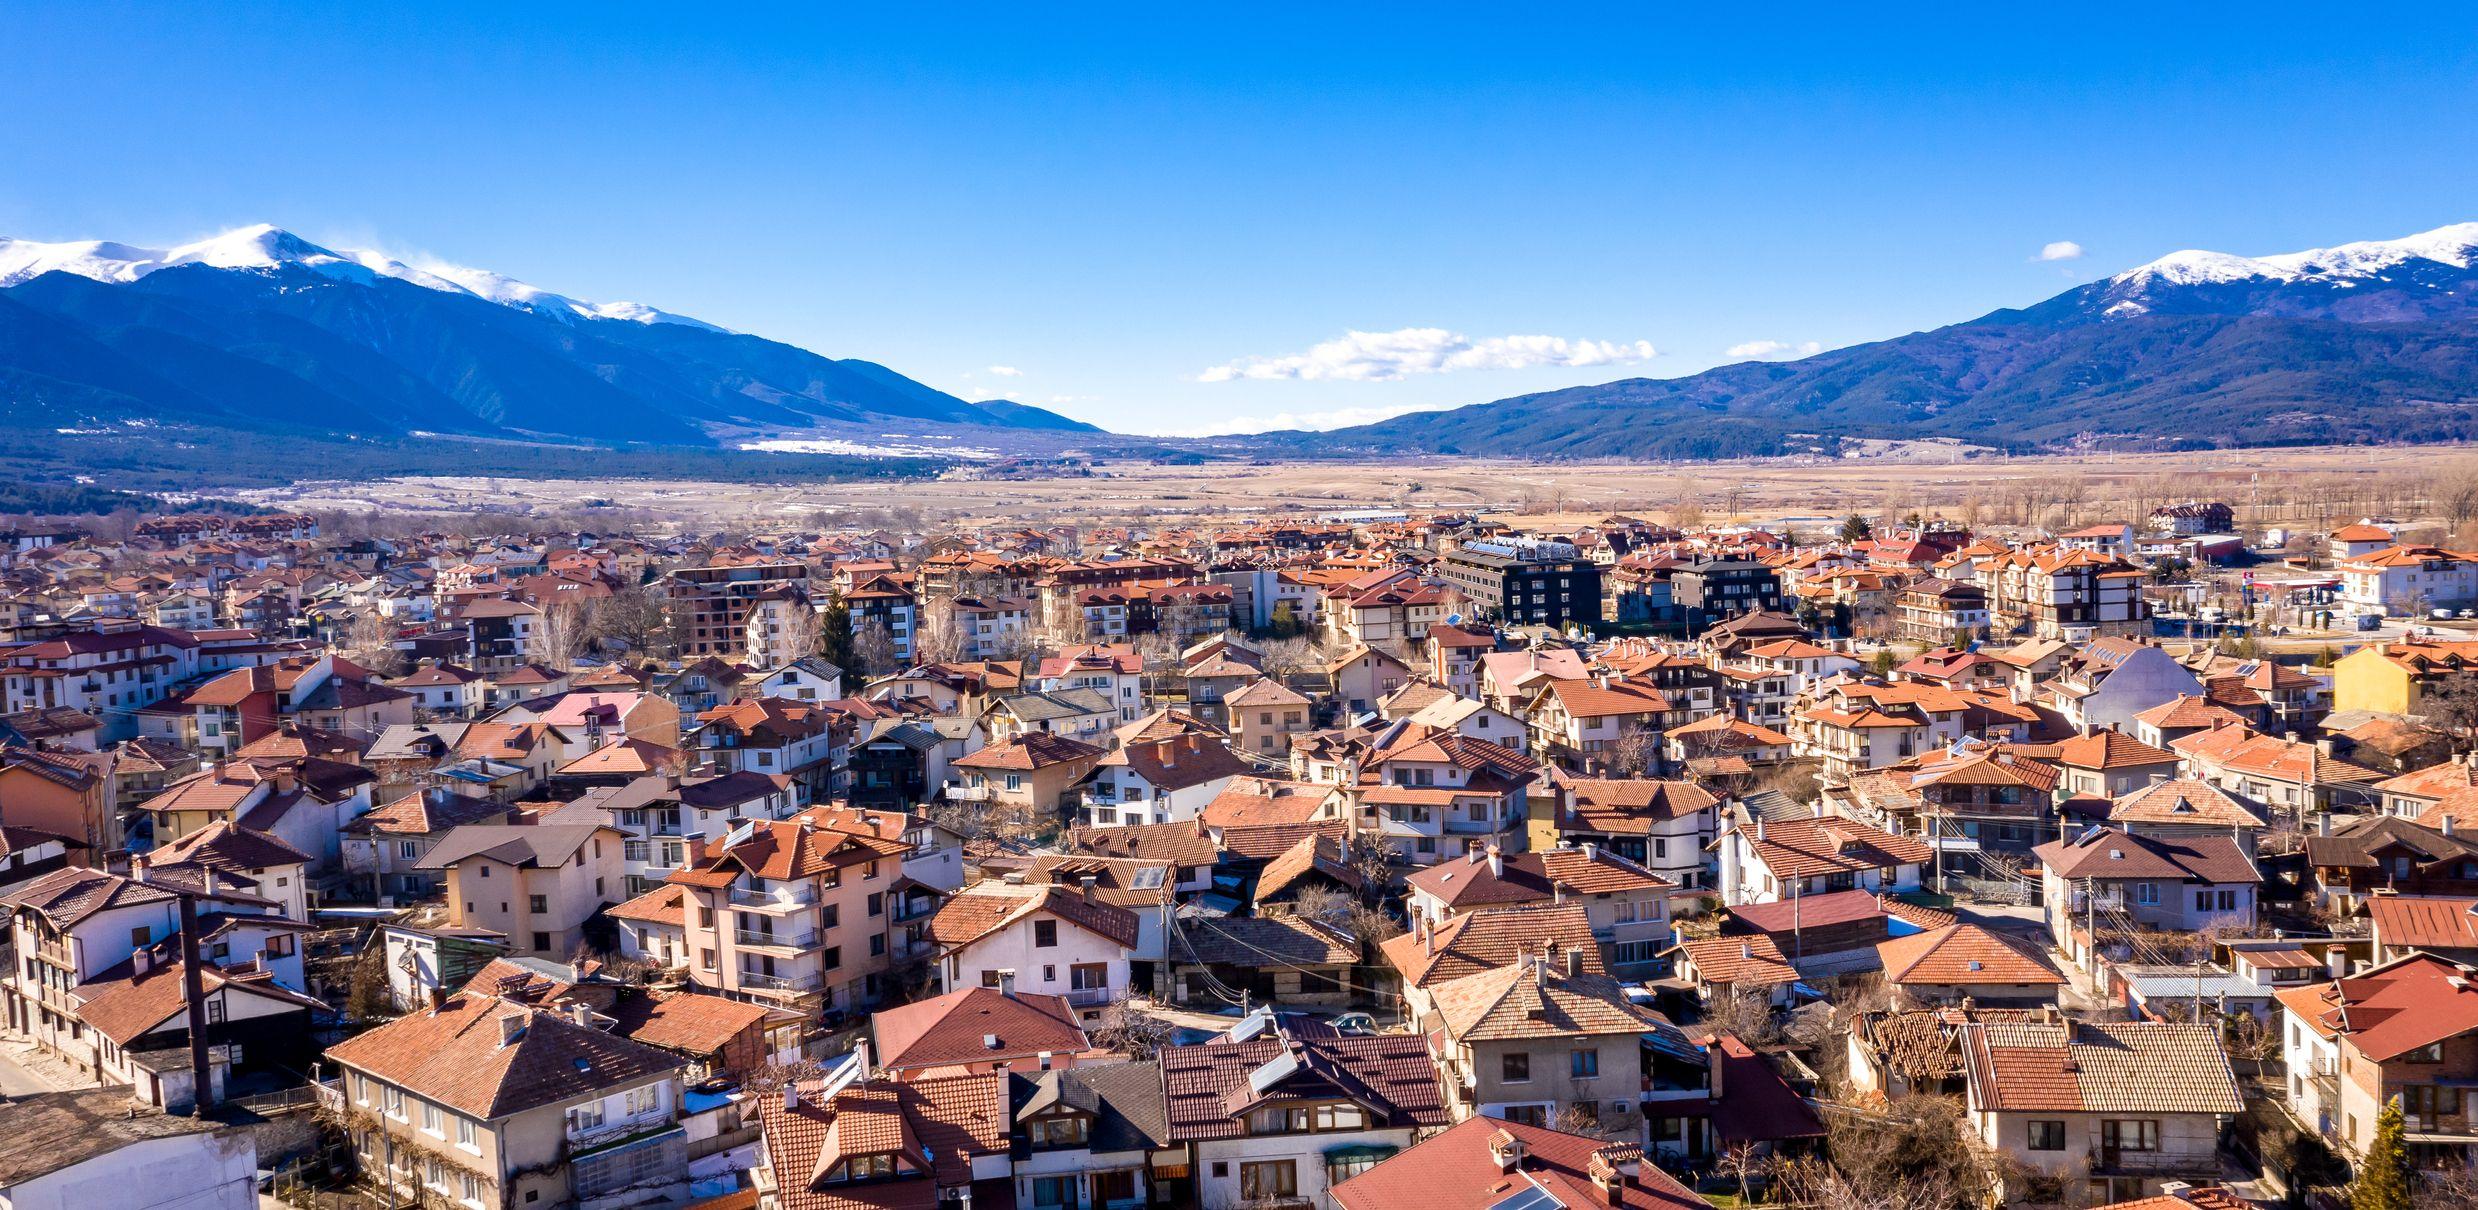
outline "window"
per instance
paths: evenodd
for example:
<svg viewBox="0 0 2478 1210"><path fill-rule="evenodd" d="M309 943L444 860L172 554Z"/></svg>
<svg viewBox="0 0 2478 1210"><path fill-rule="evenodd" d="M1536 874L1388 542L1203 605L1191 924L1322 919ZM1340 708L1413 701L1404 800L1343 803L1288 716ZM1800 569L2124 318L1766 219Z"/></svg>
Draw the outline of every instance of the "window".
<svg viewBox="0 0 2478 1210"><path fill-rule="evenodd" d="M867 896L867 914L874 918L883 914L884 892L873 892Z"/></svg>
<svg viewBox="0 0 2478 1210"><path fill-rule="evenodd" d="M1048 948L1057 946L1057 921L1044 919L1033 921L1033 944L1037 947Z"/></svg>
<svg viewBox="0 0 2478 1210"><path fill-rule="evenodd" d="M832 929L838 927L840 922L839 904L826 904L821 909L821 928Z"/></svg>
<svg viewBox="0 0 2478 1210"><path fill-rule="evenodd" d="M132 929L130 935L132 947L143 947L149 944L149 929L145 926L139 926Z"/></svg>
<svg viewBox="0 0 2478 1210"><path fill-rule="evenodd" d="M1575 1079L1597 1077L1599 1073L1598 1050L1575 1050L1570 1054L1570 1075Z"/></svg>
<svg viewBox="0 0 2478 1210"><path fill-rule="evenodd" d="M658 1108L660 1099L660 1085L650 1084L638 1088L629 1090L625 1098L625 1113L632 1117L639 1116L653 1112Z"/></svg>
<svg viewBox="0 0 2478 1210"><path fill-rule="evenodd" d="M831 946L821 951L821 964L824 969L831 971L840 967L840 946Z"/></svg>
<svg viewBox="0 0 2478 1210"><path fill-rule="evenodd" d="M2061 1151L2065 1149L2065 1125L2064 1121L2034 1120L2028 1123L2028 1149L2034 1151Z"/></svg>
<svg viewBox="0 0 2478 1210"><path fill-rule="evenodd" d="M1032 1180L1033 1206L1041 1208L1071 1207L1076 1205L1078 1178L1074 1176L1037 1177ZM1036 1139L1035 1146L1040 1145Z"/></svg>
<svg viewBox="0 0 2478 1210"><path fill-rule="evenodd" d="M1295 1198L1298 1194L1295 1160L1241 1162L1240 1169L1241 1197L1245 1200L1284 1199Z"/></svg>
<svg viewBox="0 0 2478 1210"><path fill-rule="evenodd" d="M2157 1150L2159 1143L2159 1123L2155 1120L2121 1120L2111 1119L2102 1121L2103 1150L2116 1151L2147 1152Z"/></svg>
<svg viewBox="0 0 2478 1210"><path fill-rule="evenodd" d="M425 1103L421 1108L422 1128L424 1132L434 1137L444 1137L442 1117L440 1109L435 1105Z"/></svg>
<svg viewBox="0 0 2478 1210"><path fill-rule="evenodd" d="M571 1134L585 1133L600 1129L605 1123L605 1102L598 1099L588 1103L570 1108L567 1112L568 1129Z"/></svg>
<svg viewBox="0 0 2478 1210"><path fill-rule="evenodd" d="M1035 1147L1071 1147L1084 1145L1087 1137L1087 1123L1083 1117L1073 1115L1038 1119L1027 1124L1028 1142Z"/></svg>
<svg viewBox="0 0 2478 1210"><path fill-rule="evenodd" d="M476 1125L473 1120L459 1117L456 1122L456 1142L459 1147L469 1151L479 1151L476 1136Z"/></svg>
<svg viewBox="0 0 2478 1210"><path fill-rule="evenodd" d="M529 896L529 911L536 914L548 913L547 896L539 894Z"/></svg>
<svg viewBox="0 0 2478 1210"><path fill-rule="evenodd" d="M1506 1052L1501 1057L1501 1079L1505 1082L1514 1083L1527 1082L1530 1078L1530 1068L1528 1052Z"/></svg>
<svg viewBox="0 0 2478 1210"><path fill-rule="evenodd" d="M386 1117L398 1120L405 1120L404 1096L401 1089L390 1086L382 1088L383 1100L383 1111Z"/></svg>
<svg viewBox="0 0 2478 1210"><path fill-rule="evenodd" d="M533 932L532 937L532 948L538 952L546 952L552 949L550 934L546 932Z"/></svg>
<svg viewBox="0 0 2478 1210"><path fill-rule="evenodd" d="M398 846L398 855L401 860L414 860L419 856L417 842L411 841L399 841Z"/></svg>

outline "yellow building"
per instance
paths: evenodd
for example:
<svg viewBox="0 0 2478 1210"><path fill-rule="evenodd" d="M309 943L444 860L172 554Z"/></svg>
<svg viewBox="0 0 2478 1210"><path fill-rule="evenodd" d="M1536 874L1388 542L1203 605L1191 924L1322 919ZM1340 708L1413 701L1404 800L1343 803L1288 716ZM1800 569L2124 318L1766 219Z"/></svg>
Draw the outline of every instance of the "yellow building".
<svg viewBox="0 0 2478 1210"><path fill-rule="evenodd" d="M2478 641L2379 643L2364 647L2338 661L2334 668L2333 707L2336 712L2363 710L2396 714L2419 713L2424 693L2448 677L2478 675Z"/></svg>

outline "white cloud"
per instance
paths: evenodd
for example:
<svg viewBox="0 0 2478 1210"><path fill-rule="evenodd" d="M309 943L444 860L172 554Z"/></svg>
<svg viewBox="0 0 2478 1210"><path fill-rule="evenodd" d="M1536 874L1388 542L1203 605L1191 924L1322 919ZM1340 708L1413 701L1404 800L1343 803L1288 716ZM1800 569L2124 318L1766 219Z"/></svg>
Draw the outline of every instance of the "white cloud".
<svg viewBox="0 0 2478 1210"><path fill-rule="evenodd" d="M2084 255L2084 248L2075 241L2051 241L2041 248L2037 259L2044 262L2060 261L2078 259Z"/></svg>
<svg viewBox="0 0 2478 1210"><path fill-rule="evenodd" d="M1248 357L1207 369L1197 377L1206 383L1250 379L1392 381L1415 375L1483 369L1516 369L1543 366L1579 367L1641 362L1657 355L1648 341L1608 342L1539 335L1514 335L1479 339L1437 328L1407 328L1389 332L1348 331L1342 338L1319 343L1304 353L1272 357Z"/></svg>
<svg viewBox="0 0 2478 1210"><path fill-rule="evenodd" d="M995 376L1007 378L1023 377L1024 371L1013 366L999 365L988 366L986 372Z"/></svg>
<svg viewBox="0 0 2478 1210"><path fill-rule="evenodd" d="M1373 423L1416 412L1443 410L1456 405L1444 404L1356 407L1313 412L1282 412L1264 416L1226 417L1189 428L1156 430L1149 435L1171 437L1207 437L1255 434L1286 430L1323 431Z"/></svg>
<svg viewBox="0 0 2478 1210"><path fill-rule="evenodd" d="M1795 344L1771 339L1761 339L1733 345L1725 350L1725 357L1737 360L1760 360L1786 355L1811 356L1822 351L1821 342L1807 341Z"/></svg>

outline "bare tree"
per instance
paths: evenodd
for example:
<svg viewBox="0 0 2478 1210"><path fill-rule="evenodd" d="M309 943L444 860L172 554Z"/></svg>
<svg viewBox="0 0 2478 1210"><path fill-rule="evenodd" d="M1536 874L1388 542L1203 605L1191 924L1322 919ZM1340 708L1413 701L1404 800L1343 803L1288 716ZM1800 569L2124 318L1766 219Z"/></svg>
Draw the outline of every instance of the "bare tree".
<svg viewBox="0 0 2478 1210"><path fill-rule="evenodd" d="M868 616L855 623L851 651L853 661L862 675L871 676L885 675L899 670L899 661L892 633L883 618Z"/></svg>
<svg viewBox="0 0 2478 1210"><path fill-rule="evenodd" d="M393 629L386 617L373 608L355 614L345 634L343 650L347 658L379 675L391 675L403 666L404 655L393 647Z"/></svg>
<svg viewBox="0 0 2478 1210"><path fill-rule="evenodd" d="M1600 751L1610 775L1625 778L1645 776L1658 767L1661 756L1662 734L1634 721L1621 722L1619 735Z"/></svg>
<svg viewBox="0 0 2478 1210"><path fill-rule="evenodd" d="M643 583L621 586L598 604L591 615L588 637L607 652L615 649L657 655L670 630L665 598Z"/></svg>
<svg viewBox="0 0 2478 1210"><path fill-rule="evenodd" d="M591 619L585 607L579 603L554 600L544 607L533 629L530 653L535 661L555 670L571 669L589 641Z"/></svg>
<svg viewBox="0 0 2478 1210"><path fill-rule="evenodd" d="M1764 992L1732 986L1716 987L1705 1003L1703 1024L1713 1032L1728 1034L1751 1046L1769 1045L1780 1040L1782 1029Z"/></svg>

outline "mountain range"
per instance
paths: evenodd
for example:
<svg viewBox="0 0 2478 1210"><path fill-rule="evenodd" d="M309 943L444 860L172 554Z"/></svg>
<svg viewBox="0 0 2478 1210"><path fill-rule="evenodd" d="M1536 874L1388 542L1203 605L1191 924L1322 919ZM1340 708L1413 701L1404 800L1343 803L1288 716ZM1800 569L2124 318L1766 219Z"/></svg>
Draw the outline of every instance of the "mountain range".
<svg viewBox="0 0 2478 1210"><path fill-rule="evenodd" d="M442 264L411 265L374 252L328 249L274 227L259 225L180 247L153 249L106 242L48 243L0 239L0 430L75 432L168 426L353 439L437 436L614 446L727 446L751 439L836 438L867 449L895 426L905 438L964 440L1024 432L1096 433L1095 427L1015 401L967 402L867 360L837 359L636 303L592 303L548 292L487 271Z"/></svg>
<svg viewBox="0 0 2478 1210"><path fill-rule="evenodd" d="M1321 433L1271 435L1269 447L1327 454L1411 450L1446 454L1656 458L1712 458L1834 451L1851 438L1946 438L2019 450L2076 447L2149 448L2478 440L2478 223L2464 223L2409 237L2260 258L2183 251L2021 309L1787 362L1744 362L1673 380L1640 378L1540 393Z"/></svg>
<svg viewBox="0 0 2478 1210"><path fill-rule="evenodd" d="M870 361L832 358L642 304L585 302L478 269L322 246L266 225L171 248L0 239L0 470L150 470L142 486L164 491L240 458L262 478L323 457L367 474L483 463L537 466L558 446L571 474L599 473L628 450L640 469L730 475L794 472L788 455L743 471L738 447L807 452L816 474L873 474L870 458L902 454L913 472L959 455L1088 449L1131 456L1382 457L1404 453L1684 459L1842 452L1852 440L1941 438L2014 450L2478 440L2478 222L2412 236L2260 258L2187 250L2019 309L1791 361L1739 363L1676 379L1637 378L1534 394L1353 428L1185 443L1120 437L1038 407L1006 400L967 402Z"/></svg>

